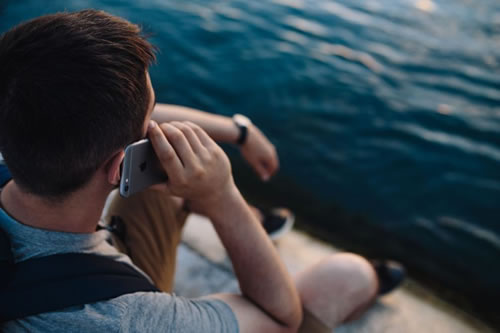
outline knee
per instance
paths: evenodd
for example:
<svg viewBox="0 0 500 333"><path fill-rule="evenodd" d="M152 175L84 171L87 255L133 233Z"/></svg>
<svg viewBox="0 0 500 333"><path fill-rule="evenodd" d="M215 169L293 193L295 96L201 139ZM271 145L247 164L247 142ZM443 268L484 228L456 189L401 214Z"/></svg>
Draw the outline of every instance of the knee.
<svg viewBox="0 0 500 333"><path fill-rule="evenodd" d="M301 288L304 292L302 296L305 298L318 297L318 293L329 293L340 298L349 299L353 299L361 301L372 299L375 295L378 287L378 283L375 272L371 264L364 258L358 255L350 253L339 253L327 257L323 259L299 276L298 281L299 291Z"/></svg>
<svg viewBox="0 0 500 333"><path fill-rule="evenodd" d="M365 298L370 299L376 294L378 286L378 281L372 265L363 257L359 255L351 253L338 253L330 256L324 259L319 263L327 275L338 281L337 283L344 287L353 297Z"/></svg>
<svg viewBox="0 0 500 333"><path fill-rule="evenodd" d="M370 298L374 296L378 287L378 282L375 271L370 263L364 258L358 255L350 253L341 253L328 256L298 275L297 282L299 289L305 292L303 296L309 295L316 298L318 291L325 292L325 288L334 293L339 293L348 297L363 298Z"/></svg>
<svg viewBox="0 0 500 333"><path fill-rule="evenodd" d="M358 255L347 253L343 253L328 256L316 264L297 275L296 282L303 305L307 309L324 323L330 327L334 327L340 323L345 321L353 312L372 301L376 294L378 283L374 269L368 261L362 257Z"/></svg>

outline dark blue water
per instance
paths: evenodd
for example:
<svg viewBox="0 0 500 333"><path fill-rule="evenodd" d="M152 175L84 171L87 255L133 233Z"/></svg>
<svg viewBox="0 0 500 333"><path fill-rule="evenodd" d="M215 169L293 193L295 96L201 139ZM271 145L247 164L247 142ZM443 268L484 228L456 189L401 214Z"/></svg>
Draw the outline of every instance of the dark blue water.
<svg viewBox="0 0 500 333"><path fill-rule="evenodd" d="M496 0L427 1L423 0L357 1L301 0L225 1L219 0L65 1L13 0L2 2L0 32L27 18L64 9L100 8L143 25L153 36L152 40L161 50L157 65L151 70L158 101L187 105L222 114L244 113L254 120L277 146L281 160L281 172L270 185L255 183L252 173L233 155L237 180L255 201L292 206L301 218L302 225L346 247L401 259L418 275L471 297L478 293L499 292L500 267L500 3Z"/></svg>

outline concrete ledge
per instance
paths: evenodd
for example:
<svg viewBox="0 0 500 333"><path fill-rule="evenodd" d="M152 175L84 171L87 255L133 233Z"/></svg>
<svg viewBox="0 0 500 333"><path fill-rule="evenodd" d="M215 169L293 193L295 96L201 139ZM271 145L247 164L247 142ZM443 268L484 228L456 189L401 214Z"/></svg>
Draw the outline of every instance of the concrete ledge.
<svg viewBox="0 0 500 333"><path fill-rule="evenodd" d="M494 332L474 319L469 317L454 307L438 299L424 288L411 280L407 285L393 293L381 299L359 320L335 329L336 333L362 332L387 333L406 332L447 333ZM192 214L188 219L183 236L183 242L179 249L177 270L175 280L175 292L179 295L190 297L196 297L217 292L235 292L239 290L237 282L233 274L231 264L223 247L211 224L206 218ZM302 233L293 231L276 243L277 248L285 263L292 274L315 262L325 256L340 250L318 241Z"/></svg>

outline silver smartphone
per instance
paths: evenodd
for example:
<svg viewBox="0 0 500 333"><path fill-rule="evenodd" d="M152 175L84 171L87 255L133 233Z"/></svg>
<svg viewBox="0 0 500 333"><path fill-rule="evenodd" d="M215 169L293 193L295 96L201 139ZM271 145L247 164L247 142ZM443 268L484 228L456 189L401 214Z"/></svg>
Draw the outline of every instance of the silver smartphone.
<svg viewBox="0 0 500 333"><path fill-rule="evenodd" d="M168 177L156 155L151 143L147 138L133 143L126 147L125 152L125 156L122 165L120 185L120 195L124 197L128 197L135 193L139 192L153 185L168 181Z"/></svg>

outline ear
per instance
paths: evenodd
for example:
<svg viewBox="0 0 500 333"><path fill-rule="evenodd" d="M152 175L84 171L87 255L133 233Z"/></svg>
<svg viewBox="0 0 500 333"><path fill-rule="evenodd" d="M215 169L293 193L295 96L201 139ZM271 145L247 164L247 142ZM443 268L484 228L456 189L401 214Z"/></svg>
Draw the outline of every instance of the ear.
<svg viewBox="0 0 500 333"><path fill-rule="evenodd" d="M123 150L121 150L113 155L106 163L105 168L106 173L108 182L112 185L118 185L120 181L120 167L125 155Z"/></svg>

